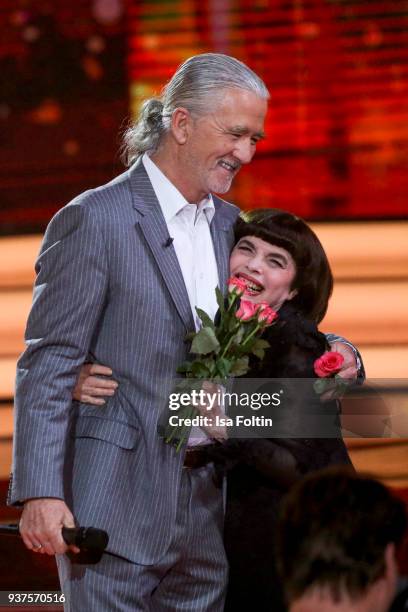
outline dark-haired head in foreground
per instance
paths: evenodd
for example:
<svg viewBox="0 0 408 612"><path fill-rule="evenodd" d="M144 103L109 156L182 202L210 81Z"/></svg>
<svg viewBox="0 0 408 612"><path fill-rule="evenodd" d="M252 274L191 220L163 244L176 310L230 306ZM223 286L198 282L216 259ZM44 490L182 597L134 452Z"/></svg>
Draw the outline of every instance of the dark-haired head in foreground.
<svg viewBox="0 0 408 612"><path fill-rule="evenodd" d="M322 470L307 477L294 487L284 502L277 532L277 546L279 570L289 606L290 612L307 612L350 611L385 612L389 607L394 595L398 573L394 550L402 541L407 523L407 518L404 504L379 482L363 475L359 475L347 468L337 467Z"/></svg>

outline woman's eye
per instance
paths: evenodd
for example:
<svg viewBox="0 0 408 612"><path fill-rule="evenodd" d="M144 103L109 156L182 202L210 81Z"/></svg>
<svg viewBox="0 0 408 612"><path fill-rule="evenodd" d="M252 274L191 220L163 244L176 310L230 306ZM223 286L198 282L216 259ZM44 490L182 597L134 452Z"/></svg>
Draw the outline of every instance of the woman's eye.
<svg viewBox="0 0 408 612"><path fill-rule="evenodd" d="M250 252L251 250L251 248L245 245L240 245L237 247L241 250Z"/></svg>
<svg viewBox="0 0 408 612"><path fill-rule="evenodd" d="M283 267L282 263L278 260L274 259L270 259L269 262L273 267L277 266L281 268L283 268Z"/></svg>

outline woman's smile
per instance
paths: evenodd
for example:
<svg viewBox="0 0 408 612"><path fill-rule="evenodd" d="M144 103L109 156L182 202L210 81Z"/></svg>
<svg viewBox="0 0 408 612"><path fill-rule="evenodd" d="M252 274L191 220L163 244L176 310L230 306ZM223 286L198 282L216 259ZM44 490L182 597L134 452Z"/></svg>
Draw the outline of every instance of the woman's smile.
<svg viewBox="0 0 408 612"><path fill-rule="evenodd" d="M255 278L247 274L241 272L235 275L245 281L246 289L244 295L256 295L260 293L260 292L264 290L264 286Z"/></svg>
<svg viewBox="0 0 408 612"><path fill-rule="evenodd" d="M246 236L241 238L233 250L230 257L230 272L232 276L236 276L244 280L246 284L245 299L255 302L267 302L273 309L278 310L284 302L293 298L297 292L292 286L296 275L296 265L290 253L283 248L269 243L255 236Z"/></svg>

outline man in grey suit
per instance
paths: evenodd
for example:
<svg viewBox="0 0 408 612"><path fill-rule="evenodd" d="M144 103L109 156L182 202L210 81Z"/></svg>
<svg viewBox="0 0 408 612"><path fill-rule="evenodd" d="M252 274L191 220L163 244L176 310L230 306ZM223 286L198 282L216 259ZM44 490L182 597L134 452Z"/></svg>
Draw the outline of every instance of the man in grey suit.
<svg viewBox="0 0 408 612"><path fill-rule="evenodd" d="M36 266L37 278L26 333L27 348L17 364L16 417L11 503L25 503L20 528L28 549L56 555L68 610L167 610L222 611L228 570L222 540L222 490L213 483L213 466L201 463L202 452L193 448L178 454L157 436L157 423L164 407L159 395L189 351L184 336L196 328L195 305L216 313L214 288L226 284L233 225L239 209L210 194L227 192L242 164L250 162L263 132L268 93L264 83L247 67L232 57L208 53L185 61L165 88L160 99L147 100L135 125L126 136L130 169L105 186L85 192L57 213L49 224ZM80 367L86 360L110 364L120 388L100 411L81 403L72 405L71 396ZM61 539L61 528L75 523L105 529L110 537L108 551L97 565L78 564Z"/></svg>
<svg viewBox="0 0 408 612"><path fill-rule="evenodd" d="M68 600L67 611L163 610L222 611L227 577L227 567L222 539L223 503L222 489L214 485L213 465L205 463L204 455L191 439L187 451L178 454L157 436L157 424L163 409L162 393L189 351L184 336L196 328L195 305L215 314L214 286L225 287L233 224L239 209L211 194L227 192L241 165L250 162L263 131L268 95L265 84L245 64L221 54L203 54L186 60L163 90L161 97L145 102L138 122L125 134L130 169L108 184L82 194L56 214L47 229L36 267L37 277L26 335L27 348L18 363L16 395L16 423L10 503L24 503L20 530L28 549L57 556L61 583ZM85 361L109 364L120 387L98 412L88 404L72 404L71 397L79 369ZM75 523L105 529L110 535L108 551L97 565L76 563L73 548L68 555L60 530Z"/></svg>

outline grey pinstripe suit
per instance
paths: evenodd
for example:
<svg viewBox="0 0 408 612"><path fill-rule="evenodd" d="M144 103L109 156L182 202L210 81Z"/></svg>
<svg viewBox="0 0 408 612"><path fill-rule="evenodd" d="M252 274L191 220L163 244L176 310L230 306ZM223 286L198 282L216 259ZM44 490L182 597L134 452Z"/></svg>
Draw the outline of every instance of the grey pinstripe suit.
<svg viewBox="0 0 408 612"><path fill-rule="evenodd" d="M164 404L156 399L186 354L185 334L194 327L187 293L173 247L164 248L168 233L157 199L141 162L105 186L85 192L57 213L47 229L36 268L38 274L26 334L27 348L18 362L16 397L16 425L10 503L34 497L58 497L66 500L79 524L93 525L107 530L110 535L109 551L139 564L151 565L160 562L174 538L183 457L157 438L156 426ZM110 365L119 384L118 392L100 409L81 404L71 405L71 394L80 366L87 359ZM232 226L239 209L214 197L215 213L211 227L221 286L225 285L228 272L228 258L233 239Z"/></svg>

